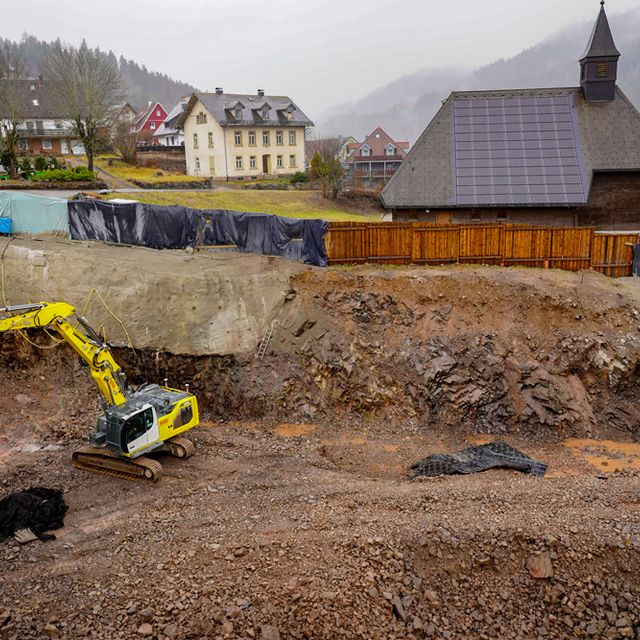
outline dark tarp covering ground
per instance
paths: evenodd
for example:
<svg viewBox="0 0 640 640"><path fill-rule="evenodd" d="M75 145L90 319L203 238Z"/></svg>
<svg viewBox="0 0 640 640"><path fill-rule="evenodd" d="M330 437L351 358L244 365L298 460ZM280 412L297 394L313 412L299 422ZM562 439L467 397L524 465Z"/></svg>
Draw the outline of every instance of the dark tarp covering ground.
<svg viewBox="0 0 640 640"><path fill-rule="evenodd" d="M444 475L463 474L468 474L486 470L497 467L505 467L543 477L547 468L546 464L534 460L506 443L500 441L496 441L483 445L470 447L459 452L448 454L437 454L427 457L413 465L409 474L411 479L421 476L431 477Z"/></svg>
<svg viewBox="0 0 640 640"><path fill-rule="evenodd" d="M633 249L632 274L632 275L638 277L636 276L640 276L640 244L633 244Z"/></svg>
<svg viewBox="0 0 640 640"><path fill-rule="evenodd" d="M29 529L42 540L53 540L55 536L48 534L44 534L45 531L58 529L64 526L64 516L68 508L64 501L62 491L40 487L35 487L22 491L13 493L0 500L0 539L10 536L22 529Z"/></svg>
<svg viewBox="0 0 640 640"><path fill-rule="evenodd" d="M99 240L109 242L142 246L158 249L175 249L198 246L234 245L240 251L269 255L281 256L318 266L327 266L327 256L324 243L324 235L329 227L328 222L318 219L306 219L286 218L263 213L251 213L223 210L201 210L177 206L164 206L136 203L113 203L92 199L72 201L68 203L70 237L75 240Z"/></svg>

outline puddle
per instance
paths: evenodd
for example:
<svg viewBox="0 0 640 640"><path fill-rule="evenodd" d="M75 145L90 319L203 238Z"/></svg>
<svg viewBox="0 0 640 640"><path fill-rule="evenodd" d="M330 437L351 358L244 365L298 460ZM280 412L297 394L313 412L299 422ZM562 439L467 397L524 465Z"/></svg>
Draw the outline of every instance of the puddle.
<svg viewBox="0 0 640 640"><path fill-rule="evenodd" d="M274 428L273 431L276 435L283 437L296 437L310 434L317 429L317 426L312 424L298 424L282 423Z"/></svg>
<svg viewBox="0 0 640 640"><path fill-rule="evenodd" d="M496 437L492 435L488 434L483 434L480 433L476 434L472 434L468 435L465 439L470 445L477 446L488 444L494 441Z"/></svg>
<svg viewBox="0 0 640 640"><path fill-rule="evenodd" d="M601 472L612 473L628 470L640 470L640 443L629 443L606 440L580 439L567 439L562 443Z"/></svg>

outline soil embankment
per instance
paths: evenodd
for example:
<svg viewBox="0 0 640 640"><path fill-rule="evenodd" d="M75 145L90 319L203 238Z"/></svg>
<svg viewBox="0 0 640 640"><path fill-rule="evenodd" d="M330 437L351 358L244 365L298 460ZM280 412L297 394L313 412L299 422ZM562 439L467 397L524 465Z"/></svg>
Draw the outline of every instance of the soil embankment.
<svg viewBox="0 0 640 640"><path fill-rule="evenodd" d="M611 280L597 274L498 268L406 269L351 268L322 270L238 253L199 255L87 244L14 240L4 251L5 291L14 305L29 299L67 300L81 307L94 287L125 324L137 351L119 345L114 352L132 380L168 381L197 392L204 421L192 434L198 453L188 461L166 460L164 477L153 486L84 474L69 466L70 452L88 432L98 410L94 387L67 348L40 349L16 335L0 335L0 482L4 493L37 483L63 488L71 507L58 541L21 547L12 541L0 543L3 589L0 605L0 638L311 638L636 638L640 622L640 480L638 369L640 287L635 280ZM550 466L544 479L499 469L471 476L407 481L409 465L428 454L453 450L498 437ZM121 327L94 301L85 315L124 346ZM254 354L267 326L273 323L273 335L263 360ZM48 336L29 333L30 340L44 346Z"/></svg>

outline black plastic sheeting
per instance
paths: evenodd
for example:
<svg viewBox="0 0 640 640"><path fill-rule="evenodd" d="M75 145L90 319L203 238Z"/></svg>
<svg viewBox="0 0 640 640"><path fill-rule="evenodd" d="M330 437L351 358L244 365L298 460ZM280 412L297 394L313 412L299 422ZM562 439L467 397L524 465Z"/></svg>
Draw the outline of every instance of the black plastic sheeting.
<svg viewBox="0 0 640 640"><path fill-rule="evenodd" d="M413 479L420 476L434 477L443 475L468 474L499 467L504 467L513 469L538 476L544 476L547 468L546 464L532 459L516 449L501 441L496 441L483 445L470 447L459 452L448 454L437 454L427 457L413 465L409 477Z"/></svg>
<svg viewBox="0 0 640 640"><path fill-rule="evenodd" d="M634 244L633 247L632 275L636 277L640 275L640 244Z"/></svg>
<svg viewBox="0 0 640 640"><path fill-rule="evenodd" d="M162 206L137 203L116 204L97 200L79 200L68 202L69 226L71 238L75 240L94 240L142 246L158 249L177 249L196 246L233 245L240 251L285 257L318 266L327 266L327 256L324 243L324 235L329 227L328 222L318 219L301 219L287 218L261 213L249 213L225 210L202 210L176 206Z"/></svg>
<svg viewBox="0 0 640 640"><path fill-rule="evenodd" d="M28 528L42 540L55 540L55 535L43 533L46 531L63 527L65 514L68 508L65 502L61 491L42 487L32 487L32 488L10 494L0 500L0 539L12 535L20 529Z"/></svg>

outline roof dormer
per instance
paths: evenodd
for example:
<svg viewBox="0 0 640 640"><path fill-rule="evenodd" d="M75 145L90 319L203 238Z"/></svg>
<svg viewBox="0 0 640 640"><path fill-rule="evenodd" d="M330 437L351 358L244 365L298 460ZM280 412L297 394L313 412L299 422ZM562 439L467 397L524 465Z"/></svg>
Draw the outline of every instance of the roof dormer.
<svg viewBox="0 0 640 640"><path fill-rule="evenodd" d="M237 101L232 103L228 103L225 107L225 111L231 114L235 120L243 120L243 113L245 106L241 101Z"/></svg>

